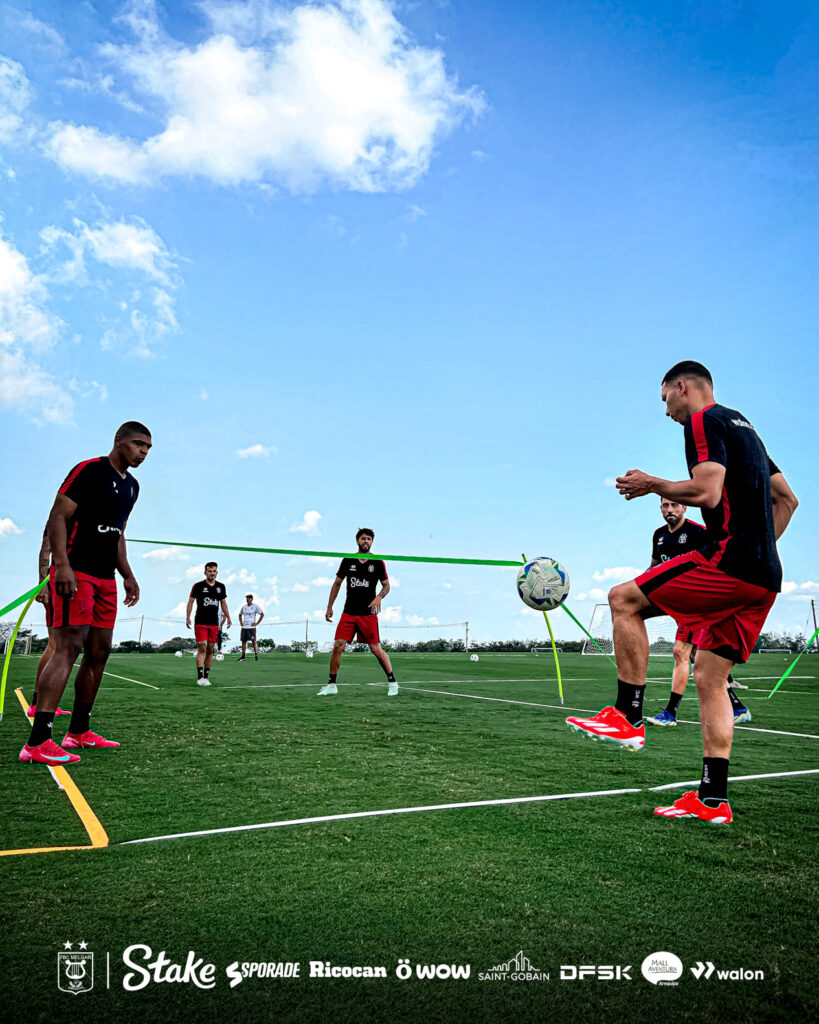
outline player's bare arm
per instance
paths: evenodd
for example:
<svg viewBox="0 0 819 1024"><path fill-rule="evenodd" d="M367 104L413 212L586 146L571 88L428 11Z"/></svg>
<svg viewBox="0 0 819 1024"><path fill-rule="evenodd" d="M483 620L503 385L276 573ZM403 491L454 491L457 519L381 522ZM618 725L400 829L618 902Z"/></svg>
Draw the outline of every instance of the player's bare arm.
<svg viewBox="0 0 819 1024"><path fill-rule="evenodd" d="M232 622L226 599L222 599L220 606L224 616L228 628L232 628Z"/></svg>
<svg viewBox="0 0 819 1024"><path fill-rule="evenodd" d="M256 628L262 621L265 616L264 611L260 611L257 618L254 623L254 628Z"/></svg>
<svg viewBox="0 0 819 1024"><path fill-rule="evenodd" d="M390 591L390 585L388 580L385 580L382 585L381 589L372 602L368 605L375 614L379 614L381 609L381 603L382 601Z"/></svg>
<svg viewBox="0 0 819 1024"><path fill-rule="evenodd" d="M57 494L51 510L46 529L55 569L55 588L58 595L73 597L77 589L77 581L68 559L67 550L67 522L77 509L77 504L63 494Z"/></svg>
<svg viewBox="0 0 819 1024"><path fill-rule="evenodd" d="M333 582L328 600L328 604L325 616L326 621L331 622L333 617L333 606L342 585L343 580L342 577L337 576Z"/></svg>
<svg viewBox="0 0 819 1024"><path fill-rule="evenodd" d="M674 482L649 475L639 470L630 470L622 477L617 478L616 485L619 493L629 500L652 493L681 504L698 507L713 508L718 505L721 497L725 475L725 467L715 462L706 461L696 465L692 471L692 479Z"/></svg>
<svg viewBox="0 0 819 1024"><path fill-rule="evenodd" d="M781 537L787 527L794 512L798 506L798 500L785 479L784 475L780 472L771 476L770 481L774 521L774 533L777 540Z"/></svg>
<svg viewBox="0 0 819 1024"><path fill-rule="evenodd" d="M140 588L128 561L126 541L124 533L119 537L117 556L117 570L122 577L125 594L124 605L131 608L138 602L140 595Z"/></svg>
<svg viewBox="0 0 819 1024"><path fill-rule="evenodd" d="M192 595L189 599L186 610L186 627L191 629L191 614L193 609L194 603L194 598Z"/></svg>
<svg viewBox="0 0 819 1024"><path fill-rule="evenodd" d="M48 538L48 528L46 524L43 533L41 547L38 556L38 579L41 584L49 574L51 549ZM45 587L37 595L36 600L43 605L48 605L50 600L50 587Z"/></svg>

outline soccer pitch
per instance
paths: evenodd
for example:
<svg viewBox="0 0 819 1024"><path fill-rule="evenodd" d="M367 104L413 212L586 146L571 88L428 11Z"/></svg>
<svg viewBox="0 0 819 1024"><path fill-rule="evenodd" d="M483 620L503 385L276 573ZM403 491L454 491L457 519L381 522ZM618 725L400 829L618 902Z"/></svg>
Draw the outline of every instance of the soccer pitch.
<svg viewBox="0 0 819 1024"><path fill-rule="evenodd" d="M383 675L371 655L346 655L335 699L315 696L326 679L328 656L270 655L238 665L233 655L214 665L212 688L198 688L191 656L113 655L92 725L123 744L119 751L86 751L70 775L108 836L108 848L3 857L2 919L6 936L0 988L9 1020L50 1020L67 1012L82 1019L223 1021L244 1012L284 1021L452 1021L635 1020L660 1014L689 1021L794 1021L814 1014L816 774L795 774L733 783L730 792L736 820L730 828L656 819L652 811L694 785L702 760L694 683L681 704L678 728L649 731L645 750L634 754L583 740L563 724L572 710L593 711L613 699L613 668L605 658L562 654L566 708L560 709L552 657L527 655L394 655L401 694L388 700ZM819 769L818 658L805 656L772 701L765 698L791 656L758 654L736 672L754 720L735 731L731 777ZM14 658L0 738L4 801L2 849L89 844L83 822L44 766L16 764L28 727L12 687L30 690L36 658ZM94 989L63 995L68 976L57 953L94 952ZM650 985L640 971L645 957L663 951L681 958L684 973L677 986ZM670 683L670 658L650 664L646 711L664 706ZM369 969L374 977L311 977L311 962ZM244 964L274 964L269 977L241 976ZM209 830L213 833L141 843L131 841ZM174 982L190 955L197 968ZM164 949L166 967L148 968ZM274 822L278 827L219 832ZM605 981L606 966L626 976ZM719 977L745 970L752 978ZM400 962L412 977L395 977ZM677 782L680 790L650 791Z"/></svg>

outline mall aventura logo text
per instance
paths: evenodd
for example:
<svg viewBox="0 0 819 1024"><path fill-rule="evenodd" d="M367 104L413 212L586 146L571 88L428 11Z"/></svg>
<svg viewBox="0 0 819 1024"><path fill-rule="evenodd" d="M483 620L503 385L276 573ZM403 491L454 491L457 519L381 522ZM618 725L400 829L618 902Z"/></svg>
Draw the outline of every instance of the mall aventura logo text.
<svg viewBox="0 0 819 1024"><path fill-rule="evenodd" d="M478 974L478 981L549 981L549 974L536 968L521 949L509 962L499 964L482 973Z"/></svg>

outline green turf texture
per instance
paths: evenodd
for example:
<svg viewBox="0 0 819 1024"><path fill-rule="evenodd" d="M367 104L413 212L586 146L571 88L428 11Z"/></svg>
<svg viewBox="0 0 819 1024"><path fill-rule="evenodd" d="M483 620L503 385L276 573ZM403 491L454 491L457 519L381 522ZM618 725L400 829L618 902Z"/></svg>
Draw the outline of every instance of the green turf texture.
<svg viewBox="0 0 819 1024"><path fill-rule="evenodd" d="M71 774L110 836L109 849L0 858L5 944L0 989L8 1020L49 1021L67 1014L81 1020L224 1021L244 1012L277 1021L564 1021L670 1019L689 1021L794 1021L815 1016L816 780L810 776L737 783L730 792L736 820L728 829L654 818L653 808L678 794L645 792L651 786L699 777L701 738L696 724L650 730L645 750L635 754L584 740L566 728L559 704L551 655L484 655L476 665L463 655L397 655L393 660L401 695L388 699L383 675L371 655L345 655L337 697L317 698L327 672L327 656L272 655L238 664L230 654L213 668L211 689L197 687L192 656L114 655L109 671L160 687L157 691L107 675L92 725L123 744L119 751L86 751ZM28 727L11 688L0 732L3 795L2 848L86 843L79 819L44 767L15 763ZM774 700L765 697L789 659L757 655L737 676L772 676L741 692L753 712L752 727L819 735L816 707L819 658L806 657ZM123 846L126 839L374 809L635 787L641 793L557 802L436 811ZM737 729L730 773L740 775L819 768L819 740ZM166 983L124 992L122 950L136 942L182 963L190 950L217 966L216 989ZM567 708L595 710L615 697L611 665L602 657L561 656ZM96 955L95 991L70 997L57 989L57 951L82 939ZM236 961L301 961L299 980L248 980L230 990L224 967ZM679 955L686 973L676 988L651 987L640 974L641 960L657 950ZM309 960L388 967L387 980L326 980L307 977ZM470 964L469 980L398 981L394 969L402 956L414 964ZM550 982L480 982L477 976L521 951ZM560 981L561 964L631 964L632 982ZM688 967L710 960L719 968L764 970L763 982L695 980ZM30 685L36 658L13 660L10 686ZM649 682L646 710L663 707L669 683ZM680 719L697 720L693 683L681 705ZM656 659L648 674L668 678L671 660ZM522 701L531 705L466 699L455 693ZM110 951L112 988L105 989L105 953Z"/></svg>

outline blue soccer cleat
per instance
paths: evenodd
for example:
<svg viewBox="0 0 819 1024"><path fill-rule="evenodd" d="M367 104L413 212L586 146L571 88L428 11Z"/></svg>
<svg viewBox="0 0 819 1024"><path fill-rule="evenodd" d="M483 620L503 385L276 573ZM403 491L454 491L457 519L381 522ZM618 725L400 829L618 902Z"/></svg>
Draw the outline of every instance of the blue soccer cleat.
<svg viewBox="0 0 819 1024"><path fill-rule="evenodd" d="M746 722L750 722L752 718L750 710L746 707L738 709L734 709L734 725Z"/></svg>
<svg viewBox="0 0 819 1024"><path fill-rule="evenodd" d="M673 714L666 708L654 716L643 719L648 723L659 726L675 726L678 724L675 715Z"/></svg>

